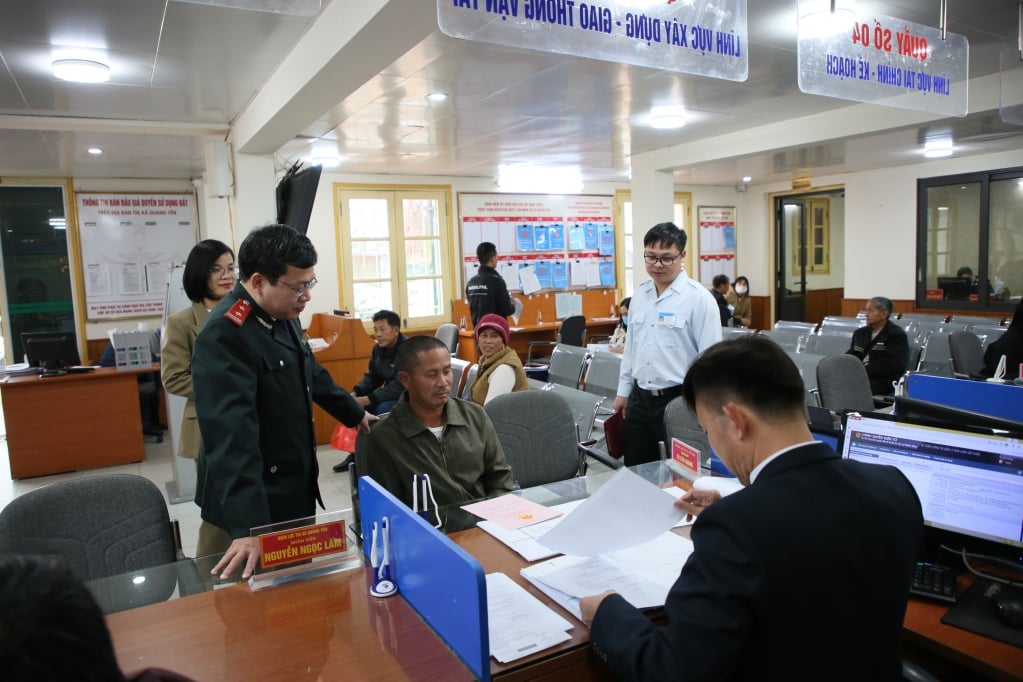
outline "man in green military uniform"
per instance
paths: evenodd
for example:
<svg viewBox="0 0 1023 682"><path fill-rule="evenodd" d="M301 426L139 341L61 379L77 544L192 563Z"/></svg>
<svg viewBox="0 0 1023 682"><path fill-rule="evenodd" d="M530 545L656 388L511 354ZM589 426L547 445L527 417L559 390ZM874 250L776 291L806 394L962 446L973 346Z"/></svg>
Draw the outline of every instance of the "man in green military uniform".
<svg viewBox="0 0 1023 682"><path fill-rule="evenodd" d="M243 242L238 252L239 282L210 313L196 340L191 369L196 407L202 443L199 456L196 498L203 519L216 528L198 541L197 556L226 552L212 572L227 575L242 567L242 578L251 576L259 557L255 539L249 537L251 528L313 515L317 501L322 505L317 482L318 469L312 407L313 401L342 423L366 430L375 417L364 411L350 394L336 385L305 343L298 320L316 283L314 268L318 255L309 239L283 224L254 229Z"/></svg>

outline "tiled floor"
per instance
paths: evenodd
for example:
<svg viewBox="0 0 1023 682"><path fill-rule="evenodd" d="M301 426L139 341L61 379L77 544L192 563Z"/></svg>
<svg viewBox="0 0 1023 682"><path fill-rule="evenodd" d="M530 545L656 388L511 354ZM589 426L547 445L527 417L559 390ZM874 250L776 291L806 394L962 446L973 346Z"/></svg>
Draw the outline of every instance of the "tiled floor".
<svg viewBox="0 0 1023 682"><path fill-rule="evenodd" d="M6 437L2 414L0 410L0 510L16 497L27 492L54 482L96 475L123 473L140 475L147 478L156 484L167 498L166 482L173 480L172 454L169 436L165 435L163 443L158 444L151 438L146 439L146 460L139 463L92 469L63 474L18 480L11 480ZM347 473L338 474L332 471L332 466L344 457L328 445L318 447L318 456L320 468L320 490L328 512L351 508L351 492ZM180 524L183 549L187 556L194 556L200 518L199 509L192 501L168 505L170 516Z"/></svg>

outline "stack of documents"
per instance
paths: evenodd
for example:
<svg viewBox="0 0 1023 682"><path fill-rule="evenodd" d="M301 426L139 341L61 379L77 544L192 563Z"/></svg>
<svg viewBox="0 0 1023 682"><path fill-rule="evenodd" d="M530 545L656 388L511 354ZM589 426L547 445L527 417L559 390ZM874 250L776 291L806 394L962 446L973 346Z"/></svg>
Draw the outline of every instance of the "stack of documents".
<svg viewBox="0 0 1023 682"><path fill-rule="evenodd" d="M571 639L568 633L574 626L534 597L503 573L495 573L486 575L488 620L491 655L503 664L543 650Z"/></svg>

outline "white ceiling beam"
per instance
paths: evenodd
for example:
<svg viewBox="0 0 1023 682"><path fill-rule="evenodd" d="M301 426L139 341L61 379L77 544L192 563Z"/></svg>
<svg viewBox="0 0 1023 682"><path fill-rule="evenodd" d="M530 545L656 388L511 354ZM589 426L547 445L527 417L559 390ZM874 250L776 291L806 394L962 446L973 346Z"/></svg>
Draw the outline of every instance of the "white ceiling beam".
<svg viewBox="0 0 1023 682"><path fill-rule="evenodd" d="M255 154L275 152L324 113L342 101L437 29L437 7L433 0L333 0L232 125L232 141L236 151Z"/></svg>
<svg viewBox="0 0 1023 682"><path fill-rule="evenodd" d="M114 119L50 116L0 115L0 129L15 130L30 130L72 132L92 132L167 135L175 135L193 137L216 137L223 140L229 131L227 124Z"/></svg>

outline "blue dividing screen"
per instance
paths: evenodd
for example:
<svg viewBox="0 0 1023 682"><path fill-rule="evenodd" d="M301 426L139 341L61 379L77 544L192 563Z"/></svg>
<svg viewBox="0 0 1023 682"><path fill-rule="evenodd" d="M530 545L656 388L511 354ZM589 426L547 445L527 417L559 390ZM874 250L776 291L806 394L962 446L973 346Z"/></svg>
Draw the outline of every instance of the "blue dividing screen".
<svg viewBox="0 0 1023 682"><path fill-rule="evenodd" d="M491 680L485 574L479 562L369 477L359 478L359 500L364 539L364 552L368 561L371 548L369 541L373 522L381 522L386 516L390 525L391 552L390 575L397 583L399 593L451 648L482 682Z"/></svg>

